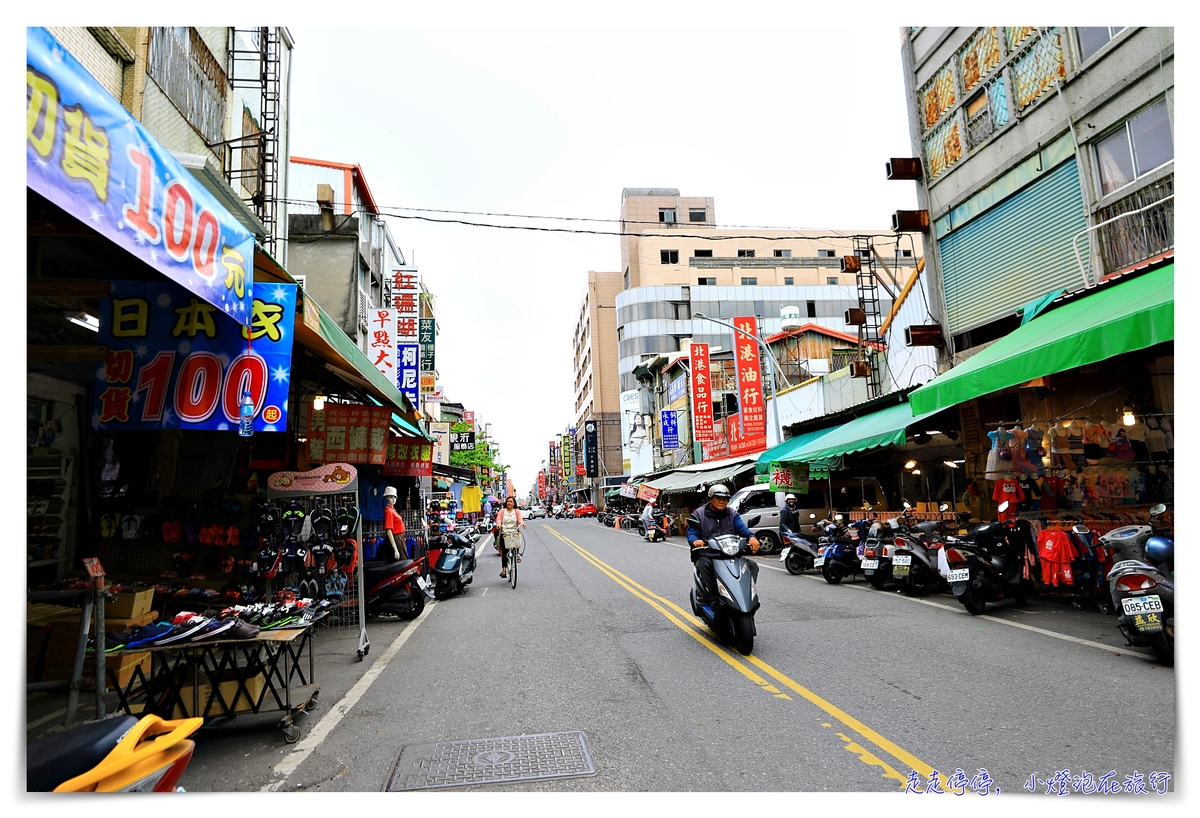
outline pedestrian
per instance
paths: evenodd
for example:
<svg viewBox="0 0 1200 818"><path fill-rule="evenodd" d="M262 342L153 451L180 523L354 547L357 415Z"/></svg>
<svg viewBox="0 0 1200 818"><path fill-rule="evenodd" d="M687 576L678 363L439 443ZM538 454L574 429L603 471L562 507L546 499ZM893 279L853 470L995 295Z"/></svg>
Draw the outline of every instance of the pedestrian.
<svg viewBox="0 0 1200 818"><path fill-rule="evenodd" d="M722 484L714 484L708 491L708 502L695 510L688 519L687 539L691 547L690 555L705 598L700 604L712 604L717 596L715 571L710 557L704 555L702 549L710 539L717 536L733 534L747 538L753 554L759 551L759 542L738 513L728 508L730 493L727 487ZM759 568L753 560L747 560L753 575L757 576Z"/></svg>
<svg viewBox="0 0 1200 818"><path fill-rule="evenodd" d="M507 567L505 542L507 538L510 543L516 543L513 547L519 548L519 529L525 529L525 524L520 511L513 496L508 496L505 500L504 506L497 514L495 520L496 537L501 559L501 567L500 578L507 578Z"/></svg>
<svg viewBox="0 0 1200 818"><path fill-rule="evenodd" d="M396 562L407 557L407 551L402 558L397 542L405 532L405 525L401 516L395 507L398 497L398 491L393 486L386 486L383 492L384 506L384 530L385 536L392 549Z"/></svg>

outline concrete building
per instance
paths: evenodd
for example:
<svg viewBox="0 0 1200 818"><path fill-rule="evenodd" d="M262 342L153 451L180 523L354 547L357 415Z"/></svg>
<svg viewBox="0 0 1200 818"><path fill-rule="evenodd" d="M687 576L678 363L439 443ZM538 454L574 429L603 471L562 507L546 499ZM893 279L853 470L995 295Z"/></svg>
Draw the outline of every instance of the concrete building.
<svg viewBox="0 0 1200 818"><path fill-rule="evenodd" d="M596 423L598 458L597 477L583 480L585 485L618 486L623 472L622 466L619 399L617 368L617 333L615 300L622 287L622 273L589 271L573 338L573 354L575 409L573 426L579 439L577 449L584 452L583 437L588 420ZM592 492L592 500L601 503L604 491Z"/></svg>
<svg viewBox="0 0 1200 818"><path fill-rule="evenodd" d="M960 354L1006 334L1020 324L1019 309L1057 289L1074 290L1094 285L1103 276L1173 250L1173 28L1049 27L927 28L902 29L902 51L913 151L924 163L917 195L931 222L931 304L949 342L945 355Z"/></svg>

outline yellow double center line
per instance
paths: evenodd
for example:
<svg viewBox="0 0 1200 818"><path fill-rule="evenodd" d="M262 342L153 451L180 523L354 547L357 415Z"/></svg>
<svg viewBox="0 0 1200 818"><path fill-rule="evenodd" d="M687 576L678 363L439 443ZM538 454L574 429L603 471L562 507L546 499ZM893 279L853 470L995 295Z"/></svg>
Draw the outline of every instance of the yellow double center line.
<svg viewBox="0 0 1200 818"><path fill-rule="evenodd" d="M598 558L579 545L549 526L545 526L556 538L569 545L584 559L636 597L644 601L675 625L759 687L782 698L789 698L770 682L743 664L726 649L716 644L708 637L703 625L696 617L669 600L654 593ZM744 659L776 682L804 698L875 746L927 780L934 770L932 766L924 762L832 704L752 654ZM906 784L908 780L864 748L851 741L846 748L857 755L867 764L883 768L885 776Z"/></svg>

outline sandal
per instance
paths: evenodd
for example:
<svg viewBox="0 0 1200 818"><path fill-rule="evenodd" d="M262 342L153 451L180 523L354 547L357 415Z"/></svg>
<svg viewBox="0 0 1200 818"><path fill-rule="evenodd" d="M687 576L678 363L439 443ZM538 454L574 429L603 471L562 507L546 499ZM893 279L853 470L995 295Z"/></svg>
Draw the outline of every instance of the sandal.
<svg viewBox="0 0 1200 818"><path fill-rule="evenodd" d="M506 570L502 570L500 574L501 579L502 578L507 578L507 575Z"/></svg>

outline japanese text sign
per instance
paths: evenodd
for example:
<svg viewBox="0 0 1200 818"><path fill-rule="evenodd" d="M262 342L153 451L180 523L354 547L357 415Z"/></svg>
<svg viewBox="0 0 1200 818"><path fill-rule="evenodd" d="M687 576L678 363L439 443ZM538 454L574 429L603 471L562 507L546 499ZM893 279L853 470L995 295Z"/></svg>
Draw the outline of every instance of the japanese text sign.
<svg viewBox="0 0 1200 818"><path fill-rule="evenodd" d="M763 437L765 447L766 428L765 399L757 342L754 337L757 333L757 321L754 316L734 317L732 323L740 332L734 332L734 343L741 430L747 438Z"/></svg>
<svg viewBox="0 0 1200 818"><path fill-rule="evenodd" d="M105 359L97 368L92 428L111 430L160 429L234 430L239 426L242 392L248 388L255 405L254 431L287 431L287 412L297 285L291 284L259 285L259 298L252 299L249 344L246 329L230 316L170 280L113 282L111 297L100 300L98 344L107 348Z"/></svg>
<svg viewBox="0 0 1200 818"><path fill-rule="evenodd" d="M252 318L254 236L107 91L42 27L27 28L27 185L89 227L239 323L248 325Z"/></svg>
<svg viewBox="0 0 1200 818"><path fill-rule="evenodd" d="M326 402L323 412L311 411L308 435L308 459L314 462L337 463L365 463L381 465L385 462L387 442L392 414L388 408L355 404L335 404Z"/></svg>
<svg viewBox="0 0 1200 818"><path fill-rule="evenodd" d="M783 463L773 462L769 464L770 486L770 491L782 491L804 493L808 493L809 467L807 463Z"/></svg>
<svg viewBox="0 0 1200 818"><path fill-rule="evenodd" d="M663 410L661 413L662 435L662 449L667 450L678 448L679 444L678 429L678 412L670 410Z"/></svg>
<svg viewBox="0 0 1200 818"><path fill-rule="evenodd" d="M388 441L386 457L382 474L390 476L432 476L433 443L421 439L391 436Z"/></svg>
<svg viewBox="0 0 1200 818"><path fill-rule="evenodd" d="M689 354L691 374L691 387L693 440L702 442L714 439L713 429L712 394L711 388L709 358L709 345L693 343L689 348Z"/></svg>

